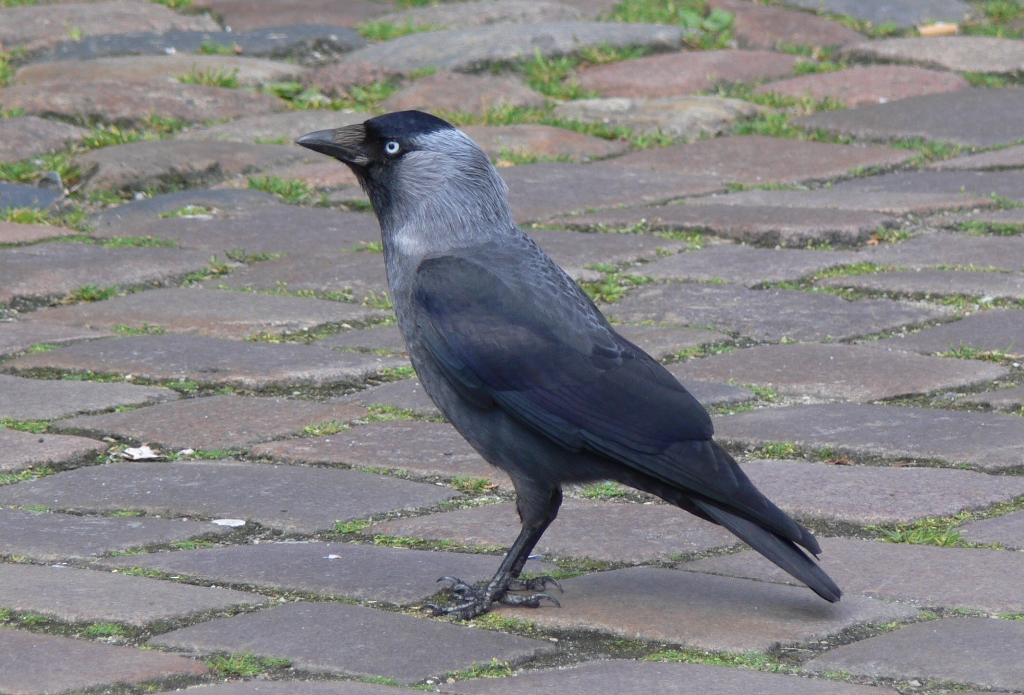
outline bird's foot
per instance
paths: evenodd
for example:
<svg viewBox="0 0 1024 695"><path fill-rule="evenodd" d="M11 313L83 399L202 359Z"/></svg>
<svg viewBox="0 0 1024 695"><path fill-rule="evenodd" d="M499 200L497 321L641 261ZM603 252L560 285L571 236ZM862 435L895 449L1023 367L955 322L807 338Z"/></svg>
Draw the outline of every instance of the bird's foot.
<svg viewBox="0 0 1024 695"><path fill-rule="evenodd" d="M509 589L494 591L490 587L478 587L453 577L446 576L437 580L451 582L449 590L459 598L455 606L443 607L427 603L424 608L429 609L434 616L450 615L462 620L469 620L490 611L495 602L518 607L536 608L540 606L540 601L546 599L560 607L559 600L545 593L525 595L507 593ZM542 589L549 581L558 585L557 581L549 577L540 577L526 581L514 580L525 589Z"/></svg>
<svg viewBox="0 0 1024 695"><path fill-rule="evenodd" d="M563 588L559 582L552 577L546 575L527 579L512 579L507 590L514 591L542 591L547 588L547 584L552 584L557 587L560 593L564 593Z"/></svg>

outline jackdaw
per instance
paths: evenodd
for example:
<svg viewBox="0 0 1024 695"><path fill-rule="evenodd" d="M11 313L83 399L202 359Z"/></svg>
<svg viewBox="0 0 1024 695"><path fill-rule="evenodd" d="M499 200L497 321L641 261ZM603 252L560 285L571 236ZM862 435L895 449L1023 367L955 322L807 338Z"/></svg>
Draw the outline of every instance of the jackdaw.
<svg viewBox="0 0 1024 695"><path fill-rule="evenodd" d="M829 602L839 601L841 590L797 545L816 555L821 551L815 538L757 490L731 456L712 439L713 427L708 413L664 367L615 331L585 292L514 223L506 197L507 188L484 152L465 134L439 118L414 110L376 117L360 124L308 133L296 143L339 160L355 172L380 222L387 275L398 323L422 387L465 439L489 462L507 473L514 484L522 530L493 579L482 588L446 576L459 602L450 607L429 606L434 612L469 619L488 611L494 602L537 608L541 599L557 600L547 594L517 594L510 591L543 591L552 578L518 579L530 553L559 510L563 485L611 480L647 492L705 520L723 526Z"/></svg>

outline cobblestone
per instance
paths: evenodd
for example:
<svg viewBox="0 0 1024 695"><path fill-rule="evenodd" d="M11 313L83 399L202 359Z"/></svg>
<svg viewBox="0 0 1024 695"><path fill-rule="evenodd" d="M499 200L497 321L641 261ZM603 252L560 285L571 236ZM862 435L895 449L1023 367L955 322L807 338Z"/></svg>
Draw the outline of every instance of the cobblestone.
<svg viewBox="0 0 1024 695"><path fill-rule="evenodd" d="M1024 312L1013 310L994 309L989 311L975 313L960 320L944 324L902 337L896 337L878 341L873 346L899 350L909 350L926 354L946 353L966 348L982 351L998 351L1019 357L1024 355Z"/></svg>
<svg viewBox="0 0 1024 695"><path fill-rule="evenodd" d="M404 379L399 381L391 382L372 387L346 396L338 397L339 402L369 406L373 405L382 406L388 406L403 410L409 411L420 417L439 419L443 418L442 413L425 393L417 379Z"/></svg>
<svg viewBox="0 0 1024 695"><path fill-rule="evenodd" d="M68 466L93 457L106 451L108 446L104 443L82 437L45 434L39 434L0 427L0 471L7 472L17 471L33 468Z"/></svg>
<svg viewBox="0 0 1024 695"><path fill-rule="evenodd" d="M809 96L818 101L829 97L851 107L867 104L883 104L914 96L959 91L971 87L968 81L955 74L905 66L876 65L872 66L857 66L834 72L816 73L773 82L756 88L754 92L758 94L773 93L795 97Z"/></svg>
<svg viewBox="0 0 1024 695"><path fill-rule="evenodd" d="M51 420L79 413L108 410L120 406L136 406L149 405L177 399L178 393L169 389L128 384L100 383L81 381L48 381L0 375L0 417L16 420Z"/></svg>
<svg viewBox="0 0 1024 695"><path fill-rule="evenodd" d="M843 53L850 58L883 62L910 63L944 70L1012 74L1019 71L1024 63L1024 49L1017 41L983 36L947 36L943 37L923 37L895 38L860 43L846 47Z"/></svg>

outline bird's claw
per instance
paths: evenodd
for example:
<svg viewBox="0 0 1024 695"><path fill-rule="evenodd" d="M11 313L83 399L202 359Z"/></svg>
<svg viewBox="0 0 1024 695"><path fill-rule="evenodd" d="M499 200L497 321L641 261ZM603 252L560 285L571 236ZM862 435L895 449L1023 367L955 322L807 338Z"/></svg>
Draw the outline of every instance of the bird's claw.
<svg viewBox="0 0 1024 695"><path fill-rule="evenodd" d="M562 586L554 577L544 575L525 580L521 579L514 579L509 583L509 591L543 591L549 583L557 587L561 594L565 592Z"/></svg>
<svg viewBox="0 0 1024 695"><path fill-rule="evenodd" d="M439 582L446 581L452 583L448 590L452 593L464 599L468 597L477 598L482 598L483 594L483 590L460 579L449 576L443 576L436 581Z"/></svg>
<svg viewBox="0 0 1024 695"><path fill-rule="evenodd" d="M507 593L499 599L499 602L506 605L529 608L536 608L540 607L540 600L545 599L550 601L557 607L561 608L560 602L554 597L545 593L539 593L528 595L511 594Z"/></svg>

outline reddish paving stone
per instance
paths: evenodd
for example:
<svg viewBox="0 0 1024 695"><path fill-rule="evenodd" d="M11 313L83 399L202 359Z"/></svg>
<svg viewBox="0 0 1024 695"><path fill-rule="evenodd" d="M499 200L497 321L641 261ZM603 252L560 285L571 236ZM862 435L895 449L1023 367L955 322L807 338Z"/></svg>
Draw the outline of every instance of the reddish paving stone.
<svg viewBox="0 0 1024 695"><path fill-rule="evenodd" d="M572 100L560 103L552 113L555 117L573 121L600 124L613 128L620 127L628 128L636 134L667 136L678 139L691 140L727 134L736 121L757 116L757 107L746 101L715 96L678 96L672 97L631 99L618 97Z"/></svg>
<svg viewBox="0 0 1024 695"><path fill-rule="evenodd" d="M660 280L687 281L721 281L741 284L751 287L770 282L795 281L829 268L856 263L859 257L853 252L841 252L754 248L742 245L721 245L664 257L635 269L637 274Z"/></svg>
<svg viewBox="0 0 1024 695"><path fill-rule="evenodd" d="M201 0L194 7L209 10L222 18L225 24L235 31L243 31L299 24L318 24L340 26L355 26L375 19L393 9L392 3L360 0L261 0Z"/></svg>
<svg viewBox="0 0 1024 695"><path fill-rule="evenodd" d="M44 240L57 238L67 235L72 231L67 228L40 224L20 224L12 222L0 221L0 246L8 245L32 243ZM0 126L4 121L0 120Z"/></svg>
<svg viewBox="0 0 1024 695"><path fill-rule="evenodd" d="M837 100L850 107L866 104L884 104L906 98L928 94L952 92L970 88L970 83L954 73L938 72L915 67L884 65L856 66L835 72L810 74L774 82L756 88L754 92L758 94L773 93L796 97L809 96L818 101L828 97Z"/></svg>
<svg viewBox="0 0 1024 695"><path fill-rule="evenodd" d="M253 173L278 165L295 163L306 157L297 147L280 145L266 145L220 142L194 142L165 140L161 141L143 141L98 149L75 158L76 165L80 167L87 182L84 190L141 190L174 184L196 185L216 181L239 174Z"/></svg>
<svg viewBox="0 0 1024 695"><path fill-rule="evenodd" d="M0 250L0 303L22 311L62 300L79 288L88 285L103 287L115 285L121 290L177 282L188 274L208 269L208 259L203 253L167 248L106 248L101 246L72 243L44 244Z"/></svg>
<svg viewBox="0 0 1024 695"><path fill-rule="evenodd" d="M16 509L2 509L0 513L0 521L5 532L0 538L0 557L26 557L39 562L84 561L108 553L119 553L144 547L165 545L197 538L214 538L231 533L233 529L208 523L184 520L172 520L149 517L100 517L34 512Z"/></svg>
<svg viewBox="0 0 1024 695"><path fill-rule="evenodd" d="M425 508L459 495L447 488L354 471L222 461L117 463L81 468L28 482L0 488L0 505L43 505L54 509L85 513L96 513L132 509L167 517L195 517L243 519L287 532L308 534L332 529L336 522L363 518L387 511Z"/></svg>
<svg viewBox="0 0 1024 695"><path fill-rule="evenodd" d="M270 681L250 680L195 687L190 689L190 695L402 695L403 691L395 687L355 681L299 681L295 680L279 681ZM879 695L890 695L886 690Z"/></svg>
<svg viewBox="0 0 1024 695"><path fill-rule="evenodd" d="M889 296L922 296L926 298L948 296L964 296L986 298L990 301L994 299L1024 299L1024 274L991 272L936 270L900 271L874 273L858 276L824 279L817 282L817 286L850 288L885 293Z"/></svg>
<svg viewBox="0 0 1024 695"><path fill-rule="evenodd" d="M373 115L368 113L314 109L303 111L295 111L266 115L253 115L235 119L227 122L201 127L194 127L177 134L175 140L212 140L245 143L254 143L281 140L280 144L289 144L302 135L316 130L331 129L364 122ZM335 161L336 168L348 170L345 166Z"/></svg>
<svg viewBox="0 0 1024 695"><path fill-rule="evenodd" d="M367 352L374 352L379 351L387 353L408 354L405 340L396 323L357 330L345 331L314 342L316 346Z"/></svg>
<svg viewBox="0 0 1024 695"><path fill-rule="evenodd" d="M350 88L355 87L365 87L377 82L387 82L399 77L401 73L375 64L365 63L334 63L321 66L316 68L313 73L307 76L307 84L330 96L338 96L347 95Z"/></svg>
<svg viewBox="0 0 1024 695"><path fill-rule="evenodd" d="M541 125L522 124L503 126L465 126L460 129L477 143L492 159L499 162L509 154L526 154L555 159L566 159L577 163L623 153L629 150L628 144L622 141L605 139L586 135L558 127ZM489 4L495 0L486 0Z"/></svg>
<svg viewBox="0 0 1024 695"><path fill-rule="evenodd" d="M175 621L206 612L227 610L235 607L261 605L269 600L261 596L220 588L201 587L143 578L57 566L49 567L36 565L0 564L0 606L17 611L38 614L66 623L113 622L140 627L156 622Z"/></svg>
<svg viewBox="0 0 1024 695"><path fill-rule="evenodd" d="M174 678L203 676L209 672L208 667L201 662L155 651L102 644L81 640L37 634L11 629L0 630L0 659L6 664L17 664L18 668L4 668L0 673L0 690L21 695L42 695L49 693L107 688L114 685L135 685Z"/></svg>
<svg viewBox="0 0 1024 695"><path fill-rule="evenodd" d="M1008 376L1010 369L999 365L973 360L953 360L899 352L890 352L859 345L821 344L805 343L790 345L769 345L734 351L684 363L673 370L676 376L683 379L751 384L772 388L785 395L866 402L976 386Z"/></svg>
<svg viewBox="0 0 1024 695"><path fill-rule="evenodd" d="M260 172L259 178L278 178L286 180L301 181L318 190L325 190L339 188L358 187L358 181L353 173L347 167L341 166L335 161L305 161L300 163L282 166L272 166ZM218 189L225 188L248 189L250 176L246 174L238 174L214 186ZM310 202L314 199L310 197L306 200Z"/></svg>
<svg viewBox="0 0 1024 695"><path fill-rule="evenodd" d="M877 190L843 190L836 186L807 191L799 190L752 190L724 195L714 195L688 201L694 205L738 206L828 209L855 211L873 211L890 215L927 214L952 210L989 208L995 204L988 194L982 195L968 193L912 192Z"/></svg>
<svg viewBox="0 0 1024 695"><path fill-rule="evenodd" d="M894 330L903 326L917 325L944 314L937 309L919 307L890 300L879 299L850 302L828 294L777 289L750 290L740 286L690 283L648 285L632 292L617 302L604 307L605 313L619 321L668 323L677 325L712 326L717 330L735 332L761 341L780 342L784 339L803 341L844 340Z"/></svg>
<svg viewBox="0 0 1024 695"><path fill-rule="evenodd" d="M849 594L862 594L876 598L924 607L958 608L998 614L1024 611L1024 589L1018 580L1024 567L1024 555L1005 551L912 545L844 538L822 538L822 568ZM681 565L681 569L795 585L799 584L763 557L752 551L729 556L705 559Z"/></svg>
<svg viewBox="0 0 1024 695"><path fill-rule="evenodd" d="M0 321L0 358L6 358L20 353L30 349L36 345L62 345L74 342L109 337L109 332L63 326L53 326L25 321Z"/></svg>
<svg viewBox="0 0 1024 695"><path fill-rule="evenodd" d="M246 448L259 442L298 433L305 427L327 422L343 423L366 416L366 410L356 406L327 404L278 398L246 398L226 395L201 398L193 398L146 408L111 414L79 417L55 423L54 428L61 432L89 433L97 437L112 436L120 440L145 443L170 449L191 449L209 450Z"/></svg>
<svg viewBox="0 0 1024 695"><path fill-rule="evenodd" d="M1006 515L975 522L961 526L955 529L965 540L976 543L998 543L1010 550L1019 550L1024 549L1024 512L1017 511Z"/></svg>
<svg viewBox="0 0 1024 695"><path fill-rule="evenodd" d="M338 402L368 406L375 405L388 406L403 410L411 411L414 415L441 420L445 417L425 392L417 379L404 379L376 386L348 395L338 398Z"/></svg>
<svg viewBox="0 0 1024 695"><path fill-rule="evenodd" d="M442 673L463 669L478 663L489 663L494 659L514 665L537 656L553 653L556 648L550 643L491 631L461 627L445 623L345 604L308 602L291 604L253 614L213 621L168 633L150 640L148 644L180 649L193 653L252 653L264 657L287 658L299 670L368 678L382 676L408 685Z"/></svg>
<svg viewBox="0 0 1024 695"><path fill-rule="evenodd" d="M580 73L579 82L584 89L612 97L653 98L683 95L712 89L722 83L752 83L789 75L800 59L796 56L769 51L747 50L716 50L712 51L687 51L640 58L586 68Z"/></svg>
<svg viewBox="0 0 1024 695"><path fill-rule="evenodd" d="M787 183L816 180L826 180L848 175L850 171L863 167L892 167L913 157L910 152L878 147L863 147L752 135L740 137L726 137L685 144L639 151L607 162L601 166L620 166L636 169L714 178L727 182L762 184L772 181Z"/></svg>
<svg viewBox="0 0 1024 695"><path fill-rule="evenodd" d="M441 71L415 81L391 95L381 103L381 107L388 111L415 110L449 112L462 112L481 116L490 110L503 107L542 108L545 104L544 97L512 77L466 75L445 71Z"/></svg>
<svg viewBox="0 0 1024 695"><path fill-rule="evenodd" d="M350 303L319 299L251 292L240 292L191 288L173 288L134 293L101 302L85 303L44 310L30 317L34 321L109 330L122 325L134 327L149 326L162 328L168 332L211 337L240 339L262 334L285 334L300 333L331 325L366 323L387 318L391 313Z"/></svg>
<svg viewBox="0 0 1024 695"><path fill-rule="evenodd" d="M356 468L365 467L377 470L403 471L414 476L451 478L457 476L489 479L507 489L511 489L511 482L503 472L489 465L449 423L401 420L369 423L357 426L330 436L312 438L292 439L258 445L249 452L253 457L267 457L282 463L312 465L344 465ZM357 406L339 406L352 409Z"/></svg>
<svg viewBox="0 0 1024 695"><path fill-rule="evenodd" d="M270 344L190 336L153 335L75 345L55 351L21 357L4 364L3 371L13 373L51 369L71 373L131 374L136 378L157 382L192 380L203 386L229 385L248 390L275 388L320 388L334 386L356 385L384 370L408 365L407 361L401 358L341 353L327 349L295 344Z"/></svg>
<svg viewBox="0 0 1024 695"><path fill-rule="evenodd" d="M557 215L597 208L658 203L690 195L700 195L722 190L722 184L704 177L686 176L657 172L644 172L617 167L549 162L504 168L499 172L509 188L508 197L516 223L547 220Z"/></svg>
<svg viewBox="0 0 1024 695"><path fill-rule="evenodd" d="M170 30L219 31L219 26L208 16L178 14L165 7L142 2L98 2L77 4L48 4L36 6L6 7L0 8L0 43L8 50L19 48L29 51L68 40L70 27L76 27L83 36L110 34L113 29L119 33L138 32L165 32Z"/></svg>
<svg viewBox="0 0 1024 695"><path fill-rule="evenodd" d="M733 535L721 528L669 505L625 504L571 500L564 502L558 517L538 543L536 551L547 555L612 562L638 563L664 561L695 553L734 545L739 542ZM375 524L361 532L370 536L379 534L435 540L449 540L472 547L509 548L522 528L514 504L500 503L459 511Z"/></svg>
<svg viewBox="0 0 1024 695"><path fill-rule="evenodd" d="M253 290L298 292L307 291L332 296L349 298L355 302L373 304L390 296L382 253L343 251L337 248L333 253L297 254L249 265L230 274L207 281L204 286L216 288L248 288ZM351 307L348 311L365 313L365 318L359 319L354 312L348 323L365 322L367 318L384 316L383 312Z"/></svg>
<svg viewBox="0 0 1024 695"><path fill-rule="evenodd" d="M127 89L124 81L113 79L83 81L70 79L63 79L40 84L8 86L0 89L0 101L6 108L19 109L30 115L89 121L98 120L125 126L137 125L154 113L193 122L198 122L282 111L288 108L287 103L276 97L243 90L182 83L165 79L156 79L144 82L136 81Z"/></svg>
<svg viewBox="0 0 1024 695"><path fill-rule="evenodd" d="M728 668L698 664L617 660L598 660L571 667L523 672L510 678L496 679L475 679L439 686L443 692L464 695L518 695L525 692L563 693L567 695L645 695L656 692L666 695L734 695L738 693L757 693L761 695L895 695L895 691L864 686L761 672L739 668Z"/></svg>
<svg viewBox="0 0 1024 695"><path fill-rule="evenodd" d="M1004 171L939 171L899 172L880 176L855 178L835 185L832 189L840 194L859 194L890 191L899 194L944 194L948 196L972 195L990 197L995 194L1011 200L1024 201L1024 170L1008 170ZM1021 137L1024 137L1024 121L1022 121Z"/></svg>
<svg viewBox="0 0 1024 695"><path fill-rule="evenodd" d="M866 242L877 229L896 226L893 217L869 211L767 206L717 205L666 205L666 206L617 209L596 213L555 218L552 223L571 228L590 230L600 227L618 228L645 225L656 231L698 231L757 245L804 248L809 244L827 243L833 246L853 246Z"/></svg>
<svg viewBox="0 0 1024 695"><path fill-rule="evenodd" d="M350 543L263 543L257 544L204 549L182 552L164 552L100 560L102 567L137 567L214 582L221 585L252 586L268 589L405 605L426 601L441 590L436 577L443 575L456 576L470 583L491 579L501 563L501 556L412 550ZM525 571L539 573L555 569L551 565L530 561Z"/></svg>
<svg viewBox="0 0 1024 695"><path fill-rule="evenodd" d="M149 405L177 399L178 393L170 389L121 383L104 383L84 381L76 381L29 379L0 375L0 417L16 420L51 420L79 413L102 411L121 406L136 406Z"/></svg>
<svg viewBox="0 0 1024 695"><path fill-rule="evenodd" d="M900 350L907 350L928 354L946 353L963 348L970 348L982 351L999 351L1015 357L1024 356L1024 311L993 309L975 313L960 320L925 329L907 336L877 341L871 346Z"/></svg>
<svg viewBox="0 0 1024 695"><path fill-rule="evenodd" d="M550 22L575 21L584 19L584 14L579 8L560 3L529 0L482 0L474 2L463 2L457 5L447 4L411 8L385 15L379 20L400 26L408 24L419 27L462 28L502 23L536 24Z"/></svg>
<svg viewBox="0 0 1024 695"><path fill-rule="evenodd" d="M1007 143L1014 143L1024 138L1024 94L1017 90L986 89L976 88L907 98L890 104L866 105L856 109L824 112L795 119L790 122L807 129L819 129L860 139L882 141L919 138L944 141L967 146L986 147ZM941 41L940 37L923 39L928 42Z"/></svg>
<svg viewBox="0 0 1024 695"><path fill-rule="evenodd" d="M837 22L805 12L791 10L778 6L735 0L712 0L707 6L722 9L734 15L732 32L741 47L751 48L776 49L783 45L825 46L839 46L863 41L863 35Z"/></svg>
<svg viewBox="0 0 1024 695"><path fill-rule="evenodd" d="M862 260L881 265L916 269L940 266L968 266L1005 271L1024 271L1024 237L973 236L949 233L941 233L920 236L898 243L880 245L865 252Z"/></svg>
<svg viewBox="0 0 1024 695"><path fill-rule="evenodd" d="M108 450L108 444L81 437L34 433L8 429L0 427L0 471L10 472L39 467L64 467L96 456Z"/></svg>
<svg viewBox="0 0 1024 695"><path fill-rule="evenodd" d="M564 593L558 595L562 608L544 606L528 612L523 609L501 608L496 612L504 616L531 620L539 627L551 629L596 631L627 639L655 640L711 651L766 651L779 646L821 641L855 626L909 619L915 617L918 610L859 596L844 596L841 602L830 605L806 589L769 583L644 567L596 573L564 581Z"/></svg>
<svg viewBox="0 0 1024 695"><path fill-rule="evenodd" d="M689 348L707 346L728 341L729 337L722 333L703 329L683 328L667 328L651 326L620 325L613 326L616 332L658 360L667 359Z"/></svg>
<svg viewBox="0 0 1024 695"><path fill-rule="evenodd" d="M715 418L716 438L724 444L751 449L775 442L790 442L807 451L831 449L834 454L888 461L916 460L940 462L949 465L966 465L990 472L1024 467L1024 419L1007 415L908 407L850 404L827 404L765 409Z"/></svg>
<svg viewBox="0 0 1024 695"><path fill-rule="evenodd" d="M66 123L41 119L35 116L18 116L0 119L0 162L14 162L40 155L63 150L70 144L77 142L90 131L86 129ZM12 243L1 240L0 243Z"/></svg>
<svg viewBox="0 0 1024 695"><path fill-rule="evenodd" d="M561 267L576 280L601 280L603 275L590 267L597 264L620 265L656 259L665 254L677 253L687 248L688 242L645 234L583 233L574 231L531 229L527 234Z"/></svg>
<svg viewBox="0 0 1024 695"><path fill-rule="evenodd" d="M924 518L950 517L965 511L978 511L996 504L1010 501L1024 493L1024 480L969 471L934 468L833 465L815 462L779 460L751 460L742 464L743 469L761 491L787 513L808 521L833 525L857 525L909 523Z"/></svg>
<svg viewBox="0 0 1024 695"><path fill-rule="evenodd" d="M956 404L979 404L987 406L993 409L1002 410L1019 411L1024 410L1024 386L1019 386L1015 388L1007 388L985 392L959 399Z"/></svg>
<svg viewBox="0 0 1024 695"><path fill-rule="evenodd" d="M845 57L876 62L909 63L942 70L1005 74L1013 74L1019 72L1024 64L1024 47L1017 41L999 38L978 36L948 36L944 37L920 37L894 38L863 42L845 47L842 52Z"/></svg>
<svg viewBox="0 0 1024 695"><path fill-rule="evenodd" d="M913 680L973 685L986 689L1016 691L1024 689L1024 663L1019 658L1019 646L1024 636L1024 624L1018 621L977 618L953 618L909 625L899 630L840 647L804 664L803 668L811 672L842 671L855 676L892 678L903 682Z"/></svg>
<svg viewBox="0 0 1024 695"><path fill-rule="evenodd" d="M1014 147L1010 147L933 163L927 166L928 169L941 170L968 169L980 170L1024 168L1024 145L1019 145Z"/></svg>

